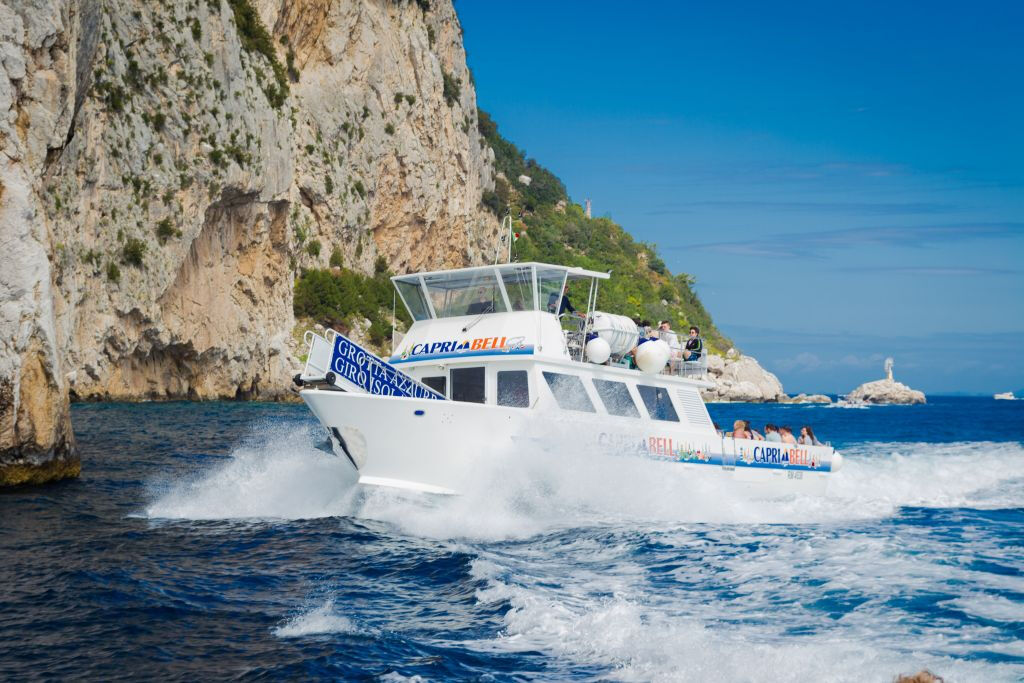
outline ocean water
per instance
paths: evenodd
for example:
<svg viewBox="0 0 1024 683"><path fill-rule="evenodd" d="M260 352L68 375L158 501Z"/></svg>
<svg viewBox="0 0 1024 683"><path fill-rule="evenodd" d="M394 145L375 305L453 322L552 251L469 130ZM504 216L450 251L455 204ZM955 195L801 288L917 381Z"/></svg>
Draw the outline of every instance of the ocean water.
<svg viewBox="0 0 1024 683"><path fill-rule="evenodd" d="M79 481L0 492L0 679L252 679L473 680L891 681L895 675L927 668L951 681L1024 680L1024 402L938 397L925 406L851 409L819 406L711 405L712 416L723 425L739 417L813 428L843 451L847 462L825 496L754 500L677 476L671 465L624 457L595 457L575 450L569 436L558 459L533 453L504 453L465 496L447 498L358 490L343 462L314 448L324 437L303 406L240 403L89 404L72 407L84 473Z"/></svg>

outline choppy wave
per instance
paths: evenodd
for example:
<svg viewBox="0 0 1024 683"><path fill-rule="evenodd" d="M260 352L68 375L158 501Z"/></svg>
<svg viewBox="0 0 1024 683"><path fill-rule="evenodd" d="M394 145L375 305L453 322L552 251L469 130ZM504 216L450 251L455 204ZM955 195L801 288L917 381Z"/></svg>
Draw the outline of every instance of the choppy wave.
<svg viewBox="0 0 1024 683"><path fill-rule="evenodd" d="M230 460L159 493L145 511L150 518L197 519L299 519L334 516L377 521L402 535L433 539L474 557L469 579L484 585L475 593L478 607L501 613L501 633L461 645L482 652L543 653L625 680L887 680L928 667L951 680L1017 680L1024 674L1019 597L1024 591L1019 550L964 531L963 537L935 534L904 520L913 511L1024 508L1024 447L1019 443L861 443L844 450L845 464L825 495L754 499L712 477L692 478L670 463L561 450L563 454L522 453L490 461L473 487L454 498L356 487L345 463L312 447L315 432L302 427L280 432L267 427L234 451ZM329 599L307 606L273 630L280 639L356 633L355 622ZM981 557L987 569L971 564Z"/></svg>
<svg viewBox="0 0 1024 683"><path fill-rule="evenodd" d="M274 630L274 635L283 638L290 638L329 634L346 634L357 633L358 629L351 620L336 612L334 599L328 599L322 604L308 609L291 618Z"/></svg>
<svg viewBox="0 0 1024 683"><path fill-rule="evenodd" d="M335 457L315 448L315 440L320 431L308 426L281 428L273 424L264 424L234 452L227 461L168 486L162 486L144 514L151 518L201 520L257 518L272 519L307 519L345 515L350 512L355 480L349 468Z"/></svg>
<svg viewBox="0 0 1024 683"><path fill-rule="evenodd" d="M484 651L522 652L541 651L588 666L603 666L622 680L857 680L891 680L897 674L929 668L952 680L1019 680L1023 674L1019 597L1024 578L973 568L970 557L981 556L1010 568L1020 559L1017 550L987 540L945 541L904 527L869 525L862 527L698 525L654 532L627 530L570 538L563 533L504 548L482 550L472 573L487 583L476 599L495 608L507 606L502 634L474 645ZM1016 662L1000 662L999 656L1019 658ZM942 601L943 593L961 596Z"/></svg>

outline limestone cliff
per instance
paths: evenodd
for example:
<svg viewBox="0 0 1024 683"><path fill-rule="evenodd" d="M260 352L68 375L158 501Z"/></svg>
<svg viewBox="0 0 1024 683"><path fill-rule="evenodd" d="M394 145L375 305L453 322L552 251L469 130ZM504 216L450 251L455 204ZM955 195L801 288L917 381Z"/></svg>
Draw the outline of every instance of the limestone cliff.
<svg viewBox="0 0 1024 683"><path fill-rule="evenodd" d="M708 356L708 379L716 385L712 388L703 390L702 395L706 401L736 402L784 402L788 400L781 383L775 375L761 367L755 358L740 354L731 348L724 357L712 354Z"/></svg>
<svg viewBox="0 0 1024 683"><path fill-rule="evenodd" d="M379 0L232 0L39 0L29 3L0 0L0 269L0 464L73 456L67 398L275 397L286 388L293 279L299 268L326 264L337 249L347 266L368 271L379 254L396 270L480 263L483 245L492 243L498 221L481 209L481 194L493 188L493 156L478 134L474 93L461 42L461 31L450 0L403 2Z"/></svg>

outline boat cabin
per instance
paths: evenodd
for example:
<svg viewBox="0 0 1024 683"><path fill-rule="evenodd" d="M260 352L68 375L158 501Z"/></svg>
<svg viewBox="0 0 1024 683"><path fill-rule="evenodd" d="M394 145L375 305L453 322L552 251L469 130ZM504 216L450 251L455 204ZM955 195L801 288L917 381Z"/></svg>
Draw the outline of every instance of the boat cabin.
<svg viewBox="0 0 1024 683"><path fill-rule="evenodd" d="M608 273L541 263L514 263L396 276L391 279L414 322L406 334L394 340L391 364L451 400L507 407L603 414L611 419L674 422L711 434L714 428L698 391L709 383L672 374L646 374L620 364L621 357L637 343L637 329L630 321L619 331L624 339L606 365L585 361L585 341L594 336L593 321L603 314L595 310L599 282L610 277ZM573 280L588 281L586 302L574 302L582 316L561 313L563 288Z"/></svg>

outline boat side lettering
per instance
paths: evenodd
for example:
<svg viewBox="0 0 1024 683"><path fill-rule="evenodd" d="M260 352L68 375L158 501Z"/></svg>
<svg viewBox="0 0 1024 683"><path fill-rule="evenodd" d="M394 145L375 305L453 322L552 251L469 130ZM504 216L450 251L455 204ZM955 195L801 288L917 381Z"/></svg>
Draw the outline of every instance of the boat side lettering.
<svg viewBox="0 0 1024 683"><path fill-rule="evenodd" d="M817 469L821 464L818 458L812 456L806 448L769 446L740 447L740 457L746 464L780 465L784 467L795 466Z"/></svg>
<svg viewBox="0 0 1024 683"><path fill-rule="evenodd" d="M709 462L712 457L706 444L700 447L688 442L675 441L669 437L652 437L647 438L645 449L649 455L661 457L668 457L678 461L688 461L695 460Z"/></svg>
<svg viewBox="0 0 1024 683"><path fill-rule="evenodd" d="M512 354L532 353L533 347L526 343L526 336L508 337L500 337L496 336L457 340L439 340L413 344L407 348L400 354L392 357L392 361L404 361L412 359L430 357L447 357L463 355L475 355L483 352L514 353Z"/></svg>
<svg viewBox="0 0 1024 683"><path fill-rule="evenodd" d="M415 398L428 398L445 400L441 395L379 359L339 333L336 339L331 368L339 377L363 389L372 395L385 396L401 396Z"/></svg>

